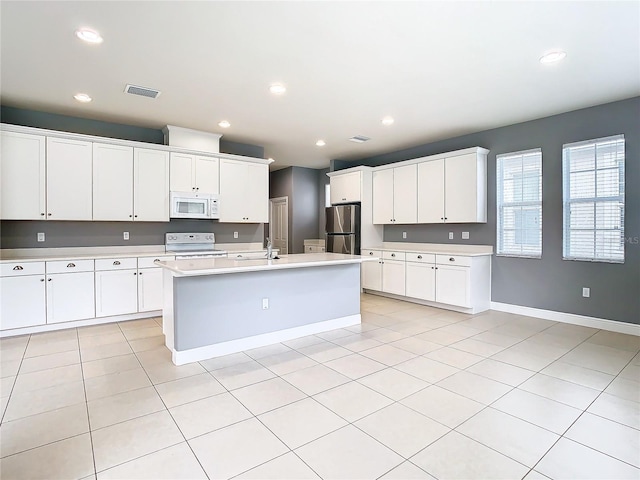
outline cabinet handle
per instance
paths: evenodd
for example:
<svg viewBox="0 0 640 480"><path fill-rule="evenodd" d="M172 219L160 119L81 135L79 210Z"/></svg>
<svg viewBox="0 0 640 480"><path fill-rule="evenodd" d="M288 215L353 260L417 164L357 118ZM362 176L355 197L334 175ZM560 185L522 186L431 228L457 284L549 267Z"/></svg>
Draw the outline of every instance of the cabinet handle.
<svg viewBox="0 0 640 480"><path fill-rule="evenodd" d="M47 279L48 283L49 282L53 280L50 278Z"/></svg>
<svg viewBox="0 0 640 480"><path fill-rule="evenodd" d="M393 254L392 252L391 257L395 257L396 256L394 252Z"/></svg>
<svg viewBox="0 0 640 480"><path fill-rule="evenodd" d="M373 255L373 252L369 252L370 255Z"/></svg>
<svg viewBox="0 0 640 480"><path fill-rule="evenodd" d="M444 220L447 220L448 218L449 217L444 217Z"/></svg>
<svg viewBox="0 0 640 480"><path fill-rule="evenodd" d="M435 270L438 270L438 267L435 267Z"/></svg>
<svg viewBox="0 0 640 480"><path fill-rule="evenodd" d="M154 263L157 262L158 262L161 260L157 258L155 260L154 258Z"/></svg>
<svg viewBox="0 0 640 480"><path fill-rule="evenodd" d="M73 263L69 263L68 265L67 263L67 268L74 268L77 266Z"/></svg>
<svg viewBox="0 0 640 480"><path fill-rule="evenodd" d="M18 271L23 270L23 267L19 265L18 265L14 267L13 268L14 271Z"/></svg>
<svg viewBox="0 0 640 480"><path fill-rule="evenodd" d="M139 272L139 275L142 275L143 273L144 272ZM134 274L135 276L135 273Z"/></svg>
<svg viewBox="0 0 640 480"><path fill-rule="evenodd" d="M199 191L199 187L196 187L196 191Z"/></svg>
<svg viewBox="0 0 640 480"><path fill-rule="evenodd" d="M418 255L417 257L418 259L422 259L423 258L422 255Z"/></svg>
<svg viewBox="0 0 640 480"><path fill-rule="evenodd" d="M444 220L444 217L441 217L441 220Z"/></svg>
<svg viewBox="0 0 640 480"><path fill-rule="evenodd" d="M112 262L114 263L112 264L116 266L121 264L121 262L116 260L117 261Z"/></svg>
<svg viewBox="0 0 640 480"><path fill-rule="evenodd" d="M39 215L44 216L45 216L45 213L42 213Z"/></svg>
<svg viewBox="0 0 640 480"><path fill-rule="evenodd" d="M132 215L130 213L129 218L132 218Z"/></svg>
<svg viewBox="0 0 640 480"><path fill-rule="evenodd" d="M342 198L343 201L346 201L346 198Z"/></svg>
<svg viewBox="0 0 640 480"><path fill-rule="evenodd" d="M455 262L455 258L454 257L450 257L449 260L451 262Z"/></svg>
<svg viewBox="0 0 640 480"><path fill-rule="evenodd" d="M39 280L42 282L44 282L44 278Z"/></svg>
<svg viewBox="0 0 640 480"><path fill-rule="evenodd" d="M132 273L135 275L137 275L137 272Z"/></svg>
<svg viewBox="0 0 640 480"><path fill-rule="evenodd" d="M48 216L52 216L52 214L50 213L47 214Z"/></svg>
<svg viewBox="0 0 640 480"><path fill-rule="evenodd" d="M435 269L435 267L431 267L431 269Z"/></svg>
<svg viewBox="0 0 640 480"><path fill-rule="evenodd" d="M139 215L134 215L134 218L137 218L138 216Z"/></svg>

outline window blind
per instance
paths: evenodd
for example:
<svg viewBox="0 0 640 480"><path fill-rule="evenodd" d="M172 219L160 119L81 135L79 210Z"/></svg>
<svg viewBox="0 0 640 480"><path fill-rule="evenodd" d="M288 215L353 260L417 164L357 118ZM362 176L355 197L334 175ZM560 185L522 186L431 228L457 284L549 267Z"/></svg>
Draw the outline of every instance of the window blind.
<svg viewBox="0 0 640 480"><path fill-rule="evenodd" d="M563 258L569 260L598 261L624 263L624 234L625 144L623 134L609 137L563 145L563 215L564 219L563 246Z"/></svg>
<svg viewBox="0 0 640 480"><path fill-rule="evenodd" d="M542 157L541 148L519 152L497 155L497 255L540 258L542 254Z"/></svg>

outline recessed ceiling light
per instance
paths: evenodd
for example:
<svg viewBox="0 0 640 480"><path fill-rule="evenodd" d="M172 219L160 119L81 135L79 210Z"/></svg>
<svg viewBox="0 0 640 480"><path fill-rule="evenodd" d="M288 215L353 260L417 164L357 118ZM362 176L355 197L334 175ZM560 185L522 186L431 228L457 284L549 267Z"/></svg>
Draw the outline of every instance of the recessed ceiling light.
<svg viewBox="0 0 640 480"><path fill-rule="evenodd" d="M285 93L287 88L283 85L279 83L275 83L270 86L270 92L275 95L281 95Z"/></svg>
<svg viewBox="0 0 640 480"><path fill-rule="evenodd" d="M323 140L318 140L315 145L319 147L325 146L326 144L327 143Z"/></svg>
<svg viewBox="0 0 640 480"><path fill-rule="evenodd" d="M75 33L78 38L88 43L99 44L103 42L103 39L100 34L96 31L86 28L79 28Z"/></svg>
<svg viewBox="0 0 640 480"><path fill-rule="evenodd" d="M92 98L88 95L84 93L79 93L75 95L74 94L74 99L75 99L80 102L85 103L91 102L92 100Z"/></svg>
<svg viewBox="0 0 640 480"><path fill-rule="evenodd" d="M555 50L549 52L545 54L539 59L540 63L544 64L548 64L558 62L566 57L566 52L559 50Z"/></svg>
<svg viewBox="0 0 640 480"><path fill-rule="evenodd" d="M386 126L392 125L394 123L394 119L392 117L388 116L387 116L382 119L381 123Z"/></svg>
<svg viewBox="0 0 640 480"><path fill-rule="evenodd" d="M229 128L231 125L229 121L223 120L224 121L221 121L217 124L222 128Z"/></svg>

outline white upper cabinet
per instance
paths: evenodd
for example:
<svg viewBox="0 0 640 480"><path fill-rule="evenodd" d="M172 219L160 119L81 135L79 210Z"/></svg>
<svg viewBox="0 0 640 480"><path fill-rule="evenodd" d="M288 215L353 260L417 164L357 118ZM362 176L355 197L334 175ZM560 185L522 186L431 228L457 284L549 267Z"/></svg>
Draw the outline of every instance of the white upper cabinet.
<svg viewBox="0 0 640 480"><path fill-rule="evenodd" d="M361 202L361 191L362 175L360 171L341 174L330 176L330 200L332 205L336 204L354 202Z"/></svg>
<svg viewBox="0 0 640 480"><path fill-rule="evenodd" d="M384 169L373 172L373 224L409 224L417 222L417 164L412 164L399 167Z"/></svg>
<svg viewBox="0 0 640 480"><path fill-rule="evenodd" d="M1 148L0 161L0 218L7 220L38 220L46 218L45 171L45 136L8 132L2 131L0 139Z"/></svg>
<svg viewBox="0 0 640 480"><path fill-rule="evenodd" d="M134 179L133 188L134 200L133 205L134 221L169 222L169 153L164 151L138 148L134 148Z"/></svg>
<svg viewBox="0 0 640 480"><path fill-rule="evenodd" d="M424 162L418 164L418 223L485 223L487 214L486 181L486 150L478 148L478 151Z"/></svg>
<svg viewBox="0 0 640 480"><path fill-rule="evenodd" d="M92 142L47 137L46 169L47 187L47 218L51 220L92 220Z"/></svg>
<svg viewBox="0 0 640 480"><path fill-rule="evenodd" d="M172 152L170 158L170 190L178 192L193 192L211 194L215 194L219 193L219 158L200 156L190 154L176 153Z"/></svg>
<svg viewBox="0 0 640 480"><path fill-rule="evenodd" d="M93 143L93 219L104 221L133 221L133 148L125 146Z"/></svg>
<svg viewBox="0 0 640 480"><path fill-rule="evenodd" d="M269 192L268 165L223 159L220 162L220 222L249 223L268 223L268 198Z"/></svg>

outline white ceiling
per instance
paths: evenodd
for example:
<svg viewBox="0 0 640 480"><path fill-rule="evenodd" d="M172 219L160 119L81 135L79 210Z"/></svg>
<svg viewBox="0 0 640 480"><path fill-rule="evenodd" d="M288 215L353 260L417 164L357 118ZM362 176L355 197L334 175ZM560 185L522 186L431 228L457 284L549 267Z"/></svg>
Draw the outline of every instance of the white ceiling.
<svg viewBox="0 0 640 480"><path fill-rule="evenodd" d="M370 1L350 2L191 2L181 1L113 2L1 1L1 102L5 105L154 128L168 124L223 134L229 140L265 146L265 156L275 158L275 169L291 165L324 168L332 158L355 159L465 134L640 95L640 1L560 2L435 1L431 2ZM84 26L99 30L105 41L99 46L85 44L74 36L75 29ZM122 93L127 83L156 88L163 93L155 100ZM564 48L568 57L559 64L542 66L537 60L547 49ZM267 91L272 82L283 82L288 88L286 95L277 98ZM78 92L89 93L94 101L81 105L71 97ZM365 145L347 141L353 134L372 137ZM386 114L395 117L395 124L387 128L379 122ZM232 122L227 130L216 125L222 118ZM320 137L328 143L324 148L314 146Z"/></svg>

